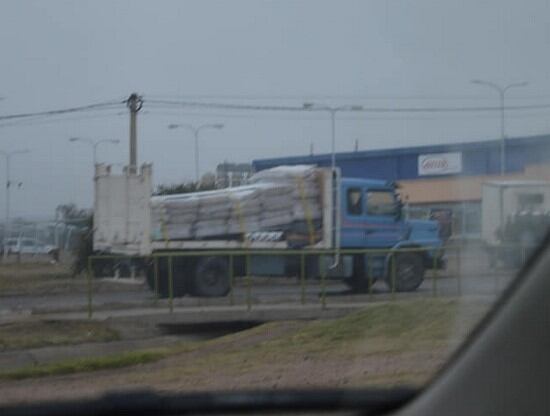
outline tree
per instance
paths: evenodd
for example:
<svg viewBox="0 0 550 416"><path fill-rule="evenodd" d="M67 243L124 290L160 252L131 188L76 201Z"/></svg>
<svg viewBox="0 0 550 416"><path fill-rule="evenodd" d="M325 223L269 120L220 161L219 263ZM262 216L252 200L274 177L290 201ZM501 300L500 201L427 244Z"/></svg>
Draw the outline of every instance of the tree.
<svg viewBox="0 0 550 416"><path fill-rule="evenodd" d="M153 193L155 195L161 195L182 194L216 189L216 185L215 176L213 173L207 173L202 176L200 183L194 181L184 182L177 184L162 184L158 185Z"/></svg>
<svg viewBox="0 0 550 416"><path fill-rule="evenodd" d="M91 214L91 210L85 209L80 209L73 203L69 203L67 204L61 204L56 207L55 214L57 220L65 222L71 222L77 220L82 221L88 218Z"/></svg>
<svg viewBox="0 0 550 416"><path fill-rule="evenodd" d="M74 259L72 267L72 272L73 276L76 276L87 269L88 261L88 257L93 254L93 220L92 215L89 215L82 220L86 226L79 234L79 239L74 251Z"/></svg>

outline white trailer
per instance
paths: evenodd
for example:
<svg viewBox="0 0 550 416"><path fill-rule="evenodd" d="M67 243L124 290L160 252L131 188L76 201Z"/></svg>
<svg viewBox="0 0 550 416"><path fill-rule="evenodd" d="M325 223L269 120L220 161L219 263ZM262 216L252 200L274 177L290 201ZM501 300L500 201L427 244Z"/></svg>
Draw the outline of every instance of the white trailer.
<svg viewBox="0 0 550 416"><path fill-rule="evenodd" d="M545 214L550 212L550 182L545 181L527 180L509 180L507 181L493 181L484 183L482 187L482 239L490 246L496 245L500 243L497 232L503 228L507 222L512 220L515 215L525 212Z"/></svg>

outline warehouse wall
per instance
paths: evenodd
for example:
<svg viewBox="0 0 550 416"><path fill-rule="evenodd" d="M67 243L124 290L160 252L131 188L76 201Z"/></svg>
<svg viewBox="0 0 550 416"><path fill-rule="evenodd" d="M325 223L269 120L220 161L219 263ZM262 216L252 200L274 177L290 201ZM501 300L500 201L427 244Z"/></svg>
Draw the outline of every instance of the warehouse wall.
<svg viewBox="0 0 550 416"><path fill-rule="evenodd" d="M420 155L457 152L462 154L462 170L459 174L434 176L439 177L474 176L498 174L500 170L500 140L443 145L413 147L393 149L342 153L336 153L336 163L342 170L343 176L389 180L396 180L424 179L430 176L421 176L418 172L418 159ZM550 163L550 135L521 138L506 139L507 154L506 169L507 173L518 173L523 171L527 165L546 163ZM322 155L287 157L271 159L262 159L253 161L253 167L257 171L281 165L314 164L321 166L329 166L331 162L331 154Z"/></svg>

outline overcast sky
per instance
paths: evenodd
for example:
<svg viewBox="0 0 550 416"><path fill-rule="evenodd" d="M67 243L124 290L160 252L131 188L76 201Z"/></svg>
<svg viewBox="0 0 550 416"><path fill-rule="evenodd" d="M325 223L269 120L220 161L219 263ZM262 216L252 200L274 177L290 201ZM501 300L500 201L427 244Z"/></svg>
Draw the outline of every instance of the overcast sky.
<svg viewBox="0 0 550 416"><path fill-rule="evenodd" d="M0 32L2 59L0 75L0 115L69 107L124 98L134 91L144 95L145 104L139 119L139 162L152 162L156 184L194 178L192 136L182 130L167 130L168 123L225 123L224 130L204 132L201 138L201 171L213 170L221 161L248 162L256 158L306 154L313 142L316 154L330 150L330 126L327 114L258 112L148 107L147 99L201 100L223 102L301 105L305 100L334 105L355 104L390 107L496 105L495 91L469 83L474 77L501 83L528 81L529 86L508 91L508 104L550 104L550 1L479 0L275 1L165 1L41 1L3 0L0 4ZM92 204L92 149L81 143L68 143L69 136L122 140L120 145L101 145L98 154L99 161L122 164L128 161L128 117L123 105L120 109L14 123L0 123L0 150L30 149L32 153L14 158L12 176L23 185L13 192L13 211L20 216L52 215L56 204L74 202L86 208ZM340 115L337 124L338 150L352 150L356 139L361 149L491 139L499 136L498 113L457 114ZM508 113L506 127L508 136L550 133L550 110ZM0 180L4 183L4 160L0 159Z"/></svg>

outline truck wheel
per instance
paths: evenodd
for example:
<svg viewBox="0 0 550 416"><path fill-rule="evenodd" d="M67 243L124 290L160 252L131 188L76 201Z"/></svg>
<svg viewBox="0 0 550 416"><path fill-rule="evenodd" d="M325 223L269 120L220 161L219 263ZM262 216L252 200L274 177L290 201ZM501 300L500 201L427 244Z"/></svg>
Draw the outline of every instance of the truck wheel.
<svg viewBox="0 0 550 416"><path fill-rule="evenodd" d="M230 287L228 262L225 258L219 257L203 257L198 259L195 269L195 273L192 277L191 292L192 295L203 297L222 297L228 294Z"/></svg>
<svg viewBox="0 0 550 416"><path fill-rule="evenodd" d="M352 291L356 293L365 293L369 291L370 287L370 283L369 278L365 270L365 263L363 255L355 255L353 258L353 276L350 278L345 280L345 282ZM372 279L372 283L375 281Z"/></svg>
<svg viewBox="0 0 550 416"><path fill-rule="evenodd" d="M114 273L114 265L112 259L104 259L100 258L96 259L92 262L92 268L93 276L97 278L113 277Z"/></svg>
<svg viewBox="0 0 550 416"><path fill-rule="evenodd" d="M185 276L186 272L186 265L184 259L177 258L173 258L172 263L173 285L173 297L179 297L184 296L187 292L187 288ZM169 281L168 264L168 259L160 256L157 260L158 264L158 287L157 289L159 298L168 298L170 295ZM151 291L155 292L155 264L152 259L147 266L146 277L147 283Z"/></svg>
<svg viewBox="0 0 550 416"><path fill-rule="evenodd" d="M390 289L394 288L397 292L407 292L416 290L421 284L424 278L424 266L422 257L414 253L400 253L395 255L395 282L392 280L391 259L390 262L390 267L387 280Z"/></svg>
<svg viewBox="0 0 550 416"><path fill-rule="evenodd" d="M126 278L130 277L131 273L131 269L130 266L131 265L126 262L121 262L114 265L114 271L113 275L115 275L117 270L118 272L118 276L122 278Z"/></svg>

